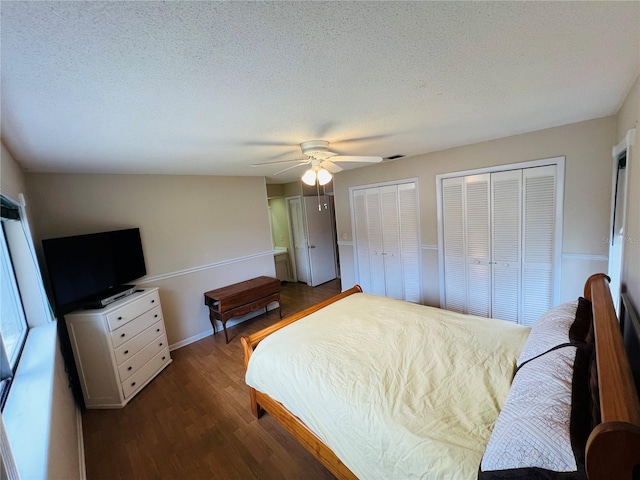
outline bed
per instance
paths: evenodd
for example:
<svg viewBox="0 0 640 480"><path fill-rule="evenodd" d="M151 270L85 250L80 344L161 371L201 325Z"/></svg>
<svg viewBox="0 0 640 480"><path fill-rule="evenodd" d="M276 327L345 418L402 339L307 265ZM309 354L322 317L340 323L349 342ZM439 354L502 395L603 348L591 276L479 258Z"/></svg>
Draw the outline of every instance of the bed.
<svg viewBox="0 0 640 480"><path fill-rule="evenodd" d="M368 478L543 478L580 479L640 478L640 404L608 286L606 274L588 278L583 299L556 307L530 329L503 321L469 316L364 294L358 286L242 339L252 412L258 418L266 410L339 479ZM637 320L630 311L624 328L639 338Z"/></svg>

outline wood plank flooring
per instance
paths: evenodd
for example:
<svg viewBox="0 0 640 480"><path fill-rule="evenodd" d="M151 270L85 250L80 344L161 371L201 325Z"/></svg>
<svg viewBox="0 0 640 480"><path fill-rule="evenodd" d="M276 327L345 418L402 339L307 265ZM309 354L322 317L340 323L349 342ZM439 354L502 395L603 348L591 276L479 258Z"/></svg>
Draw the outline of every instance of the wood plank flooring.
<svg viewBox="0 0 640 480"><path fill-rule="evenodd" d="M243 356L239 338L268 326L279 320L276 310L228 329L231 343L227 344L221 332L172 352L173 362L122 410L84 410L82 416L87 476L88 480L109 479L331 479L335 478L266 413L259 421L251 415L248 399L248 391L244 381ZM285 283L281 294L283 318L332 296L340 291L339 279L314 288L298 283Z"/></svg>

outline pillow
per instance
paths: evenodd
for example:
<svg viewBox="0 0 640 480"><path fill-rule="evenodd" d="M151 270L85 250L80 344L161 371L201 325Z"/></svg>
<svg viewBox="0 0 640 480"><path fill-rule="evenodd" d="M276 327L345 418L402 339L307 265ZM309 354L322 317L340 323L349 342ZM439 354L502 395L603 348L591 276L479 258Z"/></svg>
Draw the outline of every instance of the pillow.
<svg viewBox="0 0 640 480"><path fill-rule="evenodd" d="M582 346L568 345L547 353L524 365L516 375L502 410L495 425L485 451L478 476L479 480L498 479L586 479L584 467L584 451L591 428L588 380L592 346L586 345Z"/></svg>
<svg viewBox="0 0 640 480"><path fill-rule="evenodd" d="M592 321L591 302L581 297L576 301L564 303L548 311L539 318L533 326L517 362L518 367L528 360L541 354L558 345L569 343L584 342L589 339Z"/></svg>

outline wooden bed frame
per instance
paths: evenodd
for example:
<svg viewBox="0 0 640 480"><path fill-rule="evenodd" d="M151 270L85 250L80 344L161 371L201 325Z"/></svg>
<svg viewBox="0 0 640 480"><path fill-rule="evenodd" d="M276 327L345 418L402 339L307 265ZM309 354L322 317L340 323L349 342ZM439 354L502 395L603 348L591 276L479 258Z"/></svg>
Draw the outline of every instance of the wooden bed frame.
<svg viewBox="0 0 640 480"><path fill-rule="evenodd" d="M629 479L636 480L640 477L640 404L623 341L608 285L610 278L603 274L589 276L584 289L584 296L592 302L593 308L597 372L597 392L599 396L601 422L591 431L586 448L586 469L589 480ZM339 479L353 479L357 478L317 436L299 419L278 402L267 395L249 387L251 408L254 415L259 418L265 410L272 416L330 471ZM246 369L254 348L268 335L326 306L361 290L357 285L344 292L287 318L250 336L240 338L244 351L244 364Z"/></svg>

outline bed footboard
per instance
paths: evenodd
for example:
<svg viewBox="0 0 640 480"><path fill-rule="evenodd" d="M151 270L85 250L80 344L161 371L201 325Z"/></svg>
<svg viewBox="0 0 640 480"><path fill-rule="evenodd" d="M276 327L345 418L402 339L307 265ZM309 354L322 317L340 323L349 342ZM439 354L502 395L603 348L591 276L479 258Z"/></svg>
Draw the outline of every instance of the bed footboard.
<svg viewBox="0 0 640 480"><path fill-rule="evenodd" d="M266 328L248 336L244 336L240 339L244 352L244 366L246 371L249 361L254 349L264 338L278 330L319 310L324 307L355 293L361 293L363 289L358 285L355 286L341 293L286 318ZM249 387L250 401L252 413L258 418L262 415L263 411L258 402L255 389Z"/></svg>

